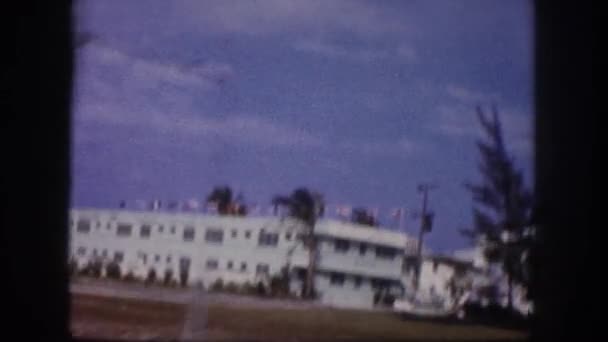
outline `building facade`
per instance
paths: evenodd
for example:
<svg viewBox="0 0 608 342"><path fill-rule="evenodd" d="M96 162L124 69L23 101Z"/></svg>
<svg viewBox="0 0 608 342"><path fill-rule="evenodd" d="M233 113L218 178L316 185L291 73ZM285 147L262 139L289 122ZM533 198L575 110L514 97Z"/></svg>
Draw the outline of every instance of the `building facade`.
<svg viewBox="0 0 608 342"><path fill-rule="evenodd" d="M219 279L237 284L267 282L270 276L277 274L284 268L289 269L291 293L299 294L302 288L309 259L308 251L301 241L307 229L300 221L286 217L273 216L261 217L247 217L140 211L85 209L73 209L70 213L70 254L80 268L93 259L107 263L114 260L119 266L123 275L130 273L135 277L144 278L152 272L159 278L167 276L189 285L203 284L206 288ZM315 289L322 303L330 306L360 308L373 308L382 295L402 296L409 285L408 274L403 272L405 258L414 254L415 241L405 234L333 220L320 220L315 227L315 234L318 240L315 278Z"/></svg>

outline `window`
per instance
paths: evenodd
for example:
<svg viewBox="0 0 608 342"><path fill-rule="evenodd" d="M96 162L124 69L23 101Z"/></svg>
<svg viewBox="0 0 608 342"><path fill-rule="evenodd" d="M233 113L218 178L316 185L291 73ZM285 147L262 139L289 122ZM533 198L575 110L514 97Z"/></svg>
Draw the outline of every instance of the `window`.
<svg viewBox="0 0 608 342"><path fill-rule="evenodd" d="M286 240L291 241L292 237L292 233L291 232L287 232L285 235Z"/></svg>
<svg viewBox="0 0 608 342"><path fill-rule="evenodd" d="M141 259L143 264L146 265L147 261L147 255L145 253L141 252L139 252L138 255L140 259Z"/></svg>
<svg viewBox="0 0 608 342"><path fill-rule="evenodd" d="M90 229L90 222L87 220L78 220L76 228L77 232L82 233L89 233Z"/></svg>
<svg viewBox="0 0 608 342"><path fill-rule="evenodd" d="M97 256L97 249L94 248L92 251L92 256L95 257Z"/></svg>
<svg viewBox="0 0 608 342"><path fill-rule="evenodd" d="M251 232L252 231L248 230L246 231L245 232L245 238L248 239L251 237Z"/></svg>
<svg viewBox="0 0 608 342"><path fill-rule="evenodd" d="M164 231L164 227L165 226L161 225L158 227L158 232L161 233Z"/></svg>
<svg viewBox="0 0 608 342"><path fill-rule="evenodd" d="M259 246L277 246L278 242L278 233L272 233L264 232L262 229L259 234L259 238L258 243Z"/></svg>
<svg viewBox="0 0 608 342"><path fill-rule="evenodd" d="M116 232L117 236L123 237L127 237L131 235L132 228L131 225L125 224L118 224Z"/></svg>
<svg viewBox="0 0 608 342"><path fill-rule="evenodd" d="M375 289L381 289L385 288L389 286L389 282L385 280L376 278L372 278L371 283L372 288Z"/></svg>
<svg viewBox="0 0 608 342"><path fill-rule="evenodd" d="M186 241L193 241L195 236L195 232L194 227L188 226L190 227L185 227L183 231L183 240Z"/></svg>
<svg viewBox="0 0 608 342"><path fill-rule="evenodd" d="M114 254L114 261L118 262L122 262L124 258L124 254L122 252L116 251Z"/></svg>
<svg viewBox="0 0 608 342"><path fill-rule="evenodd" d="M362 242L359 246L359 251L360 255L365 255L367 250L367 244L363 243Z"/></svg>
<svg viewBox="0 0 608 342"><path fill-rule="evenodd" d="M231 232L231 236L232 238L236 238L237 236L237 230L232 230Z"/></svg>
<svg viewBox="0 0 608 342"><path fill-rule="evenodd" d="M220 229L216 229L208 228L205 233L205 240L206 242L217 243L222 243L223 241L223 231Z"/></svg>
<svg viewBox="0 0 608 342"><path fill-rule="evenodd" d="M140 228L140 237L143 238L149 238L151 233L151 226L149 225L142 225Z"/></svg>
<svg viewBox="0 0 608 342"><path fill-rule="evenodd" d="M330 278L330 284L336 286L342 286L344 283L345 278L344 274L336 273L331 273Z"/></svg>
<svg viewBox="0 0 608 342"><path fill-rule="evenodd" d="M106 229L109 230L111 229L111 223L108 222L106 225Z"/></svg>
<svg viewBox="0 0 608 342"><path fill-rule="evenodd" d="M81 256L84 256L86 253L86 248L84 247L79 247L77 250L77 254Z"/></svg>
<svg viewBox="0 0 608 342"><path fill-rule="evenodd" d="M171 226L170 231L171 234L175 234L176 228L175 226Z"/></svg>
<svg viewBox="0 0 608 342"><path fill-rule="evenodd" d="M261 263L256 265L256 275L269 274L269 265L267 264Z"/></svg>
<svg viewBox="0 0 608 342"><path fill-rule="evenodd" d="M348 251L349 247L349 242L346 240L340 239L336 239L335 242L335 251L341 253L345 253Z"/></svg>
<svg viewBox="0 0 608 342"><path fill-rule="evenodd" d="M105 258L107 255L107 250L105 249L103 249L101 253L101 256Z"/></svg>
<svg viewBox="0 0 608 342"><path fill-rule="evenodd" d="M242 261L241 266L240 268L241 272L245 272L247 269L247 265L244 261L243 263Z"/></svg>
<svg viewBox="0 0 608 342"><path fill-rule="evenodd" d="M169 254L166 258L166 262L169 263L170 263L172 259L170 255Z"/></svg>
<svg viewBox="0 0 608 342"><path fill-rule="evenodd" d="M438 263L439 262L435 261L433 263L433 273L436 273L438 268Z"/></svg>
<svg viewBox="0 0 608 342"><path fill-rule="evenodd" d="M354 280L354 284L355 288L359 288L361 286L362 282L362 277L360 276L355 276Z"/></svg>
<svg viewBox="0 0 608 342"><path fill-rule="evenodd" d="M155 257L155 262L159 262L160 260L160 255L156 254Z"/></svg>
<svg viewBox="0 0 608 342"><path fill-rule="evenodd" d="M233 268L233 261L228 261L227 264L227 268L228 270L232 270Z"/></svg>
<svg viewBox="0 0 608 342"><path fill-rule="evenodd" d="M218 269L218 265L219 263L217 259L207 259L206 264L206 269L209 270L214 270Z"/></svg>
<svg viewBox="0 0 608 342"><path fill-rule="evenodd" d="M376 246L376 256L377 258L388 259L393 260L396 255L396 249L388 247L382 247L378 246L377 248Z"/></svg>
<svg viewBox="0 0 608 342"><path fill-rule="evenodd" d="M101 222L97 221L96 224L96 230L100 230L99 229L101 226Z"/></svg>

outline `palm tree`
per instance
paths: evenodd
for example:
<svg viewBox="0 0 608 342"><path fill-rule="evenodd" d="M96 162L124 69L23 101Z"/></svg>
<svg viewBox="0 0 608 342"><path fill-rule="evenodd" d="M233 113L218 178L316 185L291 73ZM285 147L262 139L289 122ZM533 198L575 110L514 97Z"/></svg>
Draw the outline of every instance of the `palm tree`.
<svg viewBox="0 0 608 342"><path fill-rule="evenodd" d="M309 251L309 261L303 293L305 298L314 298L314 275L316 267L317 253L317 240L314 233L314 229L317 219L324 215L325 207L323 196L320 193L312 192L305 188L298 188L292 192L290 196L275 196L272 200L272 204L276 207L281 206L287 208L288 212L288 216L301 220L306 225L307 229L303 242Z"/></svg>
<svg viewBox="0 0 608 342"><path fill-rule="evenodd" d="M351 221L358 224L373 227L377 226L377 222L374 216L369 214L367 210L364 208L354 208L352 214Z"/></svg>
<svg viewBox="0 0 608 342"><path fill-rule="evenodd" d="M493 120L487 119L479 106L476 111L480 122L490 141L478 141L477 144L481 157L479 168L484 181L479 185L465 184L466 188L472 193L474 201L478 204L473 208L474 222L474 229L461 231L464 235L476 241L484 241L484 253L488 262L501 262L507 276L508 286L508 307L512 310L512 294L513 282L525 282L526 265L521 259L529 244L526 241L525 232L529 225L532 205L532 194L524 187L522 171L516 169L512 160L508 154L504 145L502 132L497 110L493 106Z"/></svg>
<svg viewBox="0 0 608 342"><path fill-rule="evenodd" d="M219 215L239 215L243 216L247 214L247 208L244 204L244 199L242 194L240 192L234 200L233 195L232 189L228 186L216 186L208 196L206 200L207 203L213 202L217 204L218 208Z"/></svg>

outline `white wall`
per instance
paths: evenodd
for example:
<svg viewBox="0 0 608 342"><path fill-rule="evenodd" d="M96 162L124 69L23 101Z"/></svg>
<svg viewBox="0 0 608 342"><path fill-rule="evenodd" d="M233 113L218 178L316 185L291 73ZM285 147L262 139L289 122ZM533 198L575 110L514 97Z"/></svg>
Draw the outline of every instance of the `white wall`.
<svg viewBox="0 0 608 342"><path fill-rule="evenodd" d="M90 257L94 248L99 256L104 249L108 260L113 258L115 252L120 251L125 256L121 264L123 275L128 271L144 278L150 268L154 268L158 277L162 278L166 269L172 269L175 279L179 280L179 258L190 258L189 284L195 284L200 281L207 287L219 278L226 282L244 283L256 281L256 264L263 263L269 265L269 275L278 273L288 261L292 267L306 268L308 264L308 252L296 238L296 234L305 232L305 227L296 220L273 217L229 217L182 213L140 212L120 210L89 210L75 209L70 212L73 223L70 227L70 254L76 256L81 264ZM319 244L318 272L337 272L346 274L344 286L330 285L328 273L320 273L315 277L317 291L322 293L321 301L329 306L370 308L374 305L370 277L400 280L406 238L396 233L341 223L338 228L332 220L321 224L324 237ZM337 237L344 238L351 233L358 239L368 238L366 255L360 255L359 248L360 242L351 239L348 253L336 252L332 232L338 232ZM279 234L277 247L258 246L260 229ZM386 243L398 251L392 261L376 257L376 245ZM223 242L219 244L205 241L205 231L210 228L223 230ZM120 237L115 233L118 223L130 224L132 228L131 237ZM87 233L76 232L76 224L79 219L88 219L91 223L91 230ZM183 241L184 227L195 227L194 241ZM151 226L150 238L140 238L140 227L145 224ZM219 264L217 270L209 270L206 266L208 259L217 259ZM354 274L362 277L362 283L360 289L354 286ZM293 291L298 293L302 282L292 280ZM81 257L76 254L79 247L86 247L86 255ZM148 256L145 266L138 253L144 253ZM234 268L229 270L227 265L231 260ZM241 272L241 263L246 263L246 269ZM251 234L249 238L244 237L248 230ZM175 232L171 234L171 227L175 227ZM231 236L234 229L236 237Z"/></svg>

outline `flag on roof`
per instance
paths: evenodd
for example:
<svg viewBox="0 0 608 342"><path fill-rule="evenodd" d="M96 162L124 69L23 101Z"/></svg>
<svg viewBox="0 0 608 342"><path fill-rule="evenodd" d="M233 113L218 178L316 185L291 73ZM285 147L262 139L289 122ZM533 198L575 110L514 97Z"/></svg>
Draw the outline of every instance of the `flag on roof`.
<svg viewBox="0 0 608 342"><path fill-rule="evenodd" d="M390 214L392 218L401 218L404 213L404 209L402 208L394 208L391 210L391 214Z"/></svg>
<svg viewBox="0 0 608 342"><path fill-rule="evenodd" d="M253 215L259 215L261 211L261 206L257 204L253 204L248 208L249 213Z"/></svg>
<svg viewBox="0 0 608 342"><path fill-rule="evenodd" d="M161 207L161 201L157 199L150 202L149 207L151 210L155 211L160 209Z"/></svg>
<svg viewBox="0 0 608 342"><path fill-rule="evenodd" d="M168 202L167 206L169 210L177 210L179 207L179 201L176 201L175 200Z"/></svg>
<svg viewBox="0 0 608 342"><path fill-rule="evenodd" d="M205 207L207 213L217 213L218 211L218 204L215 202L208 202Z"/></svg>
<svg viewBox="0 0 608 342"><path fill-rule="evenodd" d="M184 209L189 210L196 210L198 209L200 204L198 200L196 199L190 199L184 203Z"/></svg>
<svg viewBox="0 0 608 342"><path fill-rule="evenodd" d="M352 207L343 205L341 206L337 206L336 209L336 214L341 217L349 217L351 214L351 208Z"/></svg>

